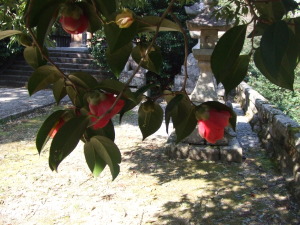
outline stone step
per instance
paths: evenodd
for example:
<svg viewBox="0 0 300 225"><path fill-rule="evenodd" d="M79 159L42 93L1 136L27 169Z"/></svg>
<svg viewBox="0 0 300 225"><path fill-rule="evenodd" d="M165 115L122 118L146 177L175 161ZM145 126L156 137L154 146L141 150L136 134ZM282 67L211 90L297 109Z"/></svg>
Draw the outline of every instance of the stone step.
<svg viewBox="0 0 300 225"><path fill-rule="evenodd" d="M86 64L68 63L56 63L56 64L59 68L67 70L78 69L86 70L93 69L97 70L99 68L94 64ZM20 71L28 70L32 71L32 67L27 64L23 64L19 63L21 64L15 64L11 65L6 69L11 70L22 70Z"/></svg>
<svg viewBox="0 0 300 225"><path fill-rule="evenodd" d="M88 53L76 52L49 52L49 56L52 57L57 57L74 58L78 58L89 59L93 59L92 55Z"/></svg>
<svg viewBox="0 0 300 225"><path fill-rule="evenodd" d="M5 72L1 75L0 76L7 75L11 76L15 75L20 76L26 76L28 77L34 72L31 68L27 70L17 69L11 69L5 70ZM75 72L83 72L88 73L93 75L97 75L103 73L103 71L95 69L84 69L64 68L60 68L64 73L69 74Z"/></svg>
<svg viewBox="0 0 300 225"><path fill-rule="evenodd" d="M49 58L56 64L60 66L62 65L60 64L72 65L70 64L77 65L82 65L86 66L89 65L97 67L93 59L87 59L71 58L56 57L52 58ZM9 67L14 67L25 66L30 67L24 59L18 59Z"/></svg>
<svg viewBox="0 0 300 225"><path fill-rule="evenodd" d="M85 64L92 64L94 61L94 59L86 58L76 58L60 57L55 57L51 56L50 59L57 63L71 63L82 64L80 63Z"/></svg>
<svg viewBox="0 0 300 225"><path fill-rule="evenodd" d="M109 77L112 77L113 75L109 73L101 71L101 69L94 62L92 55L88 53L87 49L65 49L60 50L49 50L49 55L51 60L63 71L67 74L78 72L85 72L94 76L99 81ZM24 86L33 72L34 72L33 68L27 64L23 56L21 55L14 61L12 65L8 66L6 70L2 71L2 74L0 74L1 85L18 86ZM15 85L12 84L15 82Z"/></svg>

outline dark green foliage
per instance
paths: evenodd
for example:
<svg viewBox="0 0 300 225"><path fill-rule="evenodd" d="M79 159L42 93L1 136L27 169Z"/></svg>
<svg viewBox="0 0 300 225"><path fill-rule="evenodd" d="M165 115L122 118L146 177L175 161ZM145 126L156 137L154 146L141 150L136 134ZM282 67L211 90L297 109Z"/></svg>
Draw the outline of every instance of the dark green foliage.
<svg viewBox="0 0 300 225"><path fill-rule="evenodd" d="M179 73L183 64L184 58L184 40L183 35L179 32L160 32L156 41L156 43L160 48L162 54L163 62L162 69L159 74L151 72L147 72L147 83L158 83L160 87L152 88L151 93L155 95L161 92L161 90L166 89L173 81L175 75ZM151 15L152 16L160 16L168 6L169 0L155 0L144 2L135 6L131 5L131 9L139 16ZM96 63L104 69L110 71L105 55L107 47L106 41L103 37L103 33L99 32L95 36L92 40L92 46L90 49L91 54L97 59ZM185 21L190 19L186 14L183 7L179 4L175 4L175 6L172 10L184 27L185 27ZM151 36L148 35L146 36L143 35L138 37L142 41L151 41ZM193 46L198 42L194 39L189 39L189 53ZM170 16L166 18L172 20Z"/></svg>
<svg viewBox="0 0 300 225"><path fill-rule="evenodd" d="M1 67L7 63L9 61L10 57L18 55L22 53L24 48L25 47L20 46L16 43L14 43L11 45L9 45L9 39L2 39L4 40L0 40L0 67Z"/></svg>
<svg viewBox="0 0 300 225"><path fill-rule="evenodd" d="M111 72L107 62L106 55L107 44L104 38L102 33L96 33L91 40L91 46L89 49L90 53L92 54L96 64L101 67L102 70L106 71Z"/></svg>

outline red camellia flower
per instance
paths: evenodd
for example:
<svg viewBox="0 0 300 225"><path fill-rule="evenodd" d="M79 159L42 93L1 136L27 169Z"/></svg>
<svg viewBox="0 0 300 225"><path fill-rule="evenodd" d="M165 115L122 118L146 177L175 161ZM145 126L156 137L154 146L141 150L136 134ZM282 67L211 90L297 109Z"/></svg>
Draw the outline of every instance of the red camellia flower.
<svg viewBox="0 0 300 225"><path fill-rule="evenodd" d="M48 135L49 136L52 138L54 138L54 137L58 131L64 124L65 123L64 119L60 118L60 119L56 124L51 130Z"/></svg>
<svg viewBox="0 0 300 225"><path fill-rule="evenodd" d="M209 118L206 120L199 120L198 123L198 130L199 134L209 142L214 144L216 141L222 139L224 136L224 129L229 123L230 113L227 111L221 110L223 111L218 111L215 109L210 109L209 112Z"/></svg>
<svg viewBox="0 0 300 225"><path fill-rule="evenodd" d="M91 103L89 103L89 107L90 111L89 115L92 115L97 116L95 117L91 117L91 121L94 122L98 121L93 126L94 129L97 129L105 127L113 116L120 112L123 107L125 103L124 100L120 99L117 102L114 108L108 113L106 113L111 107L114 103L116 99L116 97L112 94L105 94L105 99L99 102L99 103L95 105ZM102 116L103 115L105 116L99 120L96 117L98 117Z"/></svg>
<svg viewBox="0 0 300 225"><path fill-rule="evenodd" d="M88 26L89 23L87 18L85 15L81 15L79 19L75 19L71 17L63 16L60 19L60 23L61 23L63 28L67 33L74 34L79 34L84 32L87 30Z"/></svg>
<svg viewBox="0 0 300 225"><path fill-rule="evenodd" d="M67 5L65 9L63 10L62 15L60 19L60 24L61 22L62 27L67 33L74 34L78 34L82 33L88 29L89 23L87 16L83 13L83 11L78 5L70 4L71 5Z"/></svg>

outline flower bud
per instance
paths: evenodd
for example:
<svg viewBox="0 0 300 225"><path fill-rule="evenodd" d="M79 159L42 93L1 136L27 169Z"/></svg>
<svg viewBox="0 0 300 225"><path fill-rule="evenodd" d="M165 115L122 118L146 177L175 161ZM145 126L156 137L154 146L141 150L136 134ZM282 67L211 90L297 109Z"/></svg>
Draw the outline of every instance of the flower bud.
<svg viewBox="0 0 300 225"><path fill-rule="evenodd" d="M121 13L117 15L115 20L116 24L120 27L118 28L127 28L131 26L131 25L134 21L133 15L132 11L128 9L124 9Z"/></svg>

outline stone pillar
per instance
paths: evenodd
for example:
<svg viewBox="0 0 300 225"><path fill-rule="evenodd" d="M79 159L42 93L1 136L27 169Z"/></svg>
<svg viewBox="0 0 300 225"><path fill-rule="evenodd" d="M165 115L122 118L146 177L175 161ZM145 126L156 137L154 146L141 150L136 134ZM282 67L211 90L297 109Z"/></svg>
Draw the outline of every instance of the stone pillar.
<svg viewBox="0 0 300 225"><path fill-rule="evenodd" d="M193 52L194 56L198 61L198 65L200 69L200 74L196 84L195 88L191 94L191 100L196 103L200 103L208 101L214 101L218 100L218 98L216 90L216 84L211 68L210 60L212 52L213 49L194 49Z"/></svg>

